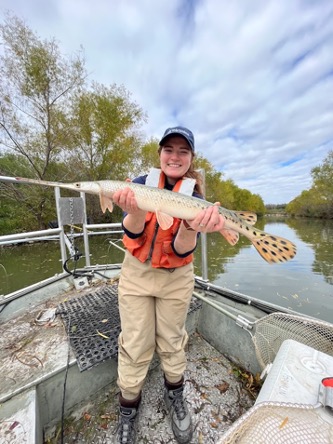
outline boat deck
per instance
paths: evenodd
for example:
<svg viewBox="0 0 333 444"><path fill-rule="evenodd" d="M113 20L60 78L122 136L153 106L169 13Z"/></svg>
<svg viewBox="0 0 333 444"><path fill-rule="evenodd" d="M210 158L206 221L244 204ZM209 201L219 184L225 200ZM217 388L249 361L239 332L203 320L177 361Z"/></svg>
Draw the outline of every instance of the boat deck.
<svg viewBox="0 0 333 444"><path fill-rule="evenodd" d="M246 375L233 365L197 333L193 333L189 339L187 356L188 364L185 376L185 394L192 417L194 428L193 443L212 444L216 442L232 423L250 408L254 403L255 391ZM84 403L77 407L75 414L66 419L64 434L64 443L106 444L113 442L117 426L118 416L118 388L113 384L100 392L92 401ZM137 423L137 443L176 443L170 425L168 414L163 399L164 391L163 374L158 364L150 370L144 388ZM48 438L52 444L59 443L60 431L59 423L56 428L48 431Z"/></svg>
<svg viewBox="0 0 333 444"><path fill-rule="evenodd" d="M112 442L118 419L117 387L115 383L117 374L116 358L108 358L86 370L82 371L68 339L68 333L79 335L72 324L70 333L66 329L66 324L59 315L48 321L43 318L65 304L114 284L114 278L101 286L69 291L31 306L24 313L14 316L0 326L0 357L2 377L0 381L0 441L13 443L36 442L60 443L62 410L63 403L65 412L64 443L105 443ZM195 428L193 442L200 443L215 443L223 432L254 403L253 389L249 375L240 371L195 331L199 315L198 302L195 298L188 316L187 329L190 334L185 391ZM163 399L163 376L156 358L152 364L145 386L138 422L138 442L157 443L174 443L173 437ZM44 428L44 439L38 429ZM98 334L98 339L104 339Z"/></svg>

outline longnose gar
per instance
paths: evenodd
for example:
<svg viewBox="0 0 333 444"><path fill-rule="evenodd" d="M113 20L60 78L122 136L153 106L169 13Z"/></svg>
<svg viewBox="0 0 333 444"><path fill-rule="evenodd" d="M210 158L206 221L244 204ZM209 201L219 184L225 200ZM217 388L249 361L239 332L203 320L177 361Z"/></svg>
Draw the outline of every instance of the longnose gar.
<svg viewBox="0 0 333 444"><path fill-rule="evenodd" d="M162 229L167 229L173 224L173 218L188 220L193 220L200 211L214 204L202 199L179 193L135 183L122 181L104 180L93 182L64 183L22 178L0 178L1 180L19 183L26 183L63 188L91 194L95 194L99 196L101 208L104 214L107 208L111 213L113 209L112 195L117 191L128 187L133 190L139 208L143 210L156 213L158 223ZM220 232L232 246L236 244L240 234L246 236L264 259L270 263L284 262L294 258L296 251L296 246L288 240L265 232L252 226L256 221L256 214L249 212L241 212L229 210L219 206L219 214L225 218L224 228Z"/></svg>

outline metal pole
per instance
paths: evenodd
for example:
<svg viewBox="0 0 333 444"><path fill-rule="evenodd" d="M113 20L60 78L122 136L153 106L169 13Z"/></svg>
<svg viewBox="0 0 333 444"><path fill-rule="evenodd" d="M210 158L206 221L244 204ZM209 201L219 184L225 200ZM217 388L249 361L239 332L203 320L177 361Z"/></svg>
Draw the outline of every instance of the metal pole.
<svg viewBox="0 0 333 444"><path fill-rule="evenodd" d="M205 233L201 233L201 262L202 280L208 282L208 270L207 251L207 234ZM205 194L206 190L205 179L205 171L202 167L199 171L202 177L204 194Z"/></svg>
<svg viewBox="0 0 333 444"><path fill-rule="evenodd" d="M56 208L57 214L58 226L61 230L59 236L60 244L61 256L62 264L66 263L67 258L64 229L61 219L60 214L60 209L59 200L61 196L60 193L60 189L59 187L55 187L55 194Z"/></svg>
<svg viewBox="0 0 333 444"><path fill-rule="evenodd" d="M86 265L88 268L91 264L90 263L90 254L89 241L89 237L87 227L87 219L86 204L85 193L81 192L80 195L83 201L84 218L83 227L84 247L84 252Z"/></svg>
<svg viewBox="0 0 333 444"><path fill-rule="evenodd" d="M26 232L14 234L0 236L0 245L1 245L6 242L8 243L12 241L14 244L16 240L21 240L25 242L32 239L29 238L37 238L40 236L47 237L49 234L51 238L52 237L53 237L52 235L57 235L62 231L58 228L59 229L52 229L42 230L30 232ZM55 238L59 236L54 236L54 239Z"/></svg>
<svg viewBox="0 0 333 444"><path fill-rule="evenodd" d="M202 233L201 236L201 241L202 261L202 266L201 264L202 270L202 280L206 282L208 282L208 267L207 248L207 235L206 233Z"/></svg>

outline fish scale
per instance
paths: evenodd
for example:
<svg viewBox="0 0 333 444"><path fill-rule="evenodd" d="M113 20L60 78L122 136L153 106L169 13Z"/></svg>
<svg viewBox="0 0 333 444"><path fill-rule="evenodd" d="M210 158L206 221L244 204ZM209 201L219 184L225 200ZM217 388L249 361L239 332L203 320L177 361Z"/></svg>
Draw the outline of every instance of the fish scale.
<svg viewBox="0 0 333 444"><path fill-rule="evenodd" d="M133 190L138 206L142 210L156 213L158 220L161 213L170 217L188 220L193 220L200 211L215 204L202 199L167 190L130 182L122 181L105 180L93 182L84 182L68 183L54 182L25 178L12 178L12 181L18 183L27 183L46 186L58 187L91 194L99 195L101 207L103 212L113 210L112 196L116 191L124 189L128 187ZM269 263L274 263L285 262L293 258L296 254L296 248L295 244L284 238L267 233L252 226L256 221L256 214L244 211L233 211L219 206L219 214L225 218L224 228L220 232L231 245L235 245L238 240L239 234L243 235L248 238L261 256Z"/></svg>

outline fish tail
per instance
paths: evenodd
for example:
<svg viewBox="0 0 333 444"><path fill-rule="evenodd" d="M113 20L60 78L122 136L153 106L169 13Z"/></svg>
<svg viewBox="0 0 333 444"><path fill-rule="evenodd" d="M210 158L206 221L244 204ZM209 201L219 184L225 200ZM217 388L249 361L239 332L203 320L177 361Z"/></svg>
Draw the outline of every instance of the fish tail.
<svg viewBox="0 0 333 444"><path fill-rule="evenodd" d="M295 244L284 238L272 235L266 233L262 233L260 238L252 239L252 243L262 257L269 263L280 263L285 262L292 259L296 254L296 248Z"/></svg>

